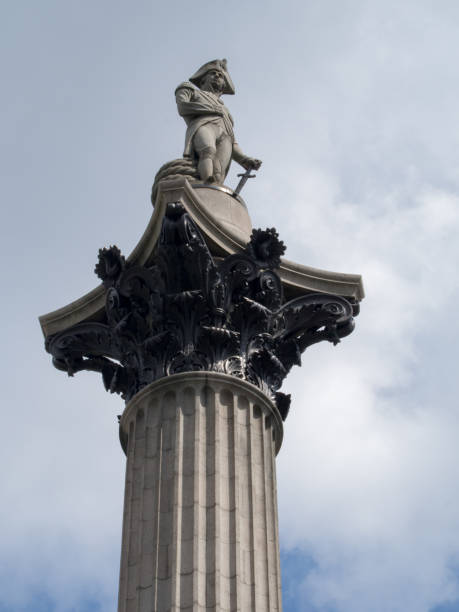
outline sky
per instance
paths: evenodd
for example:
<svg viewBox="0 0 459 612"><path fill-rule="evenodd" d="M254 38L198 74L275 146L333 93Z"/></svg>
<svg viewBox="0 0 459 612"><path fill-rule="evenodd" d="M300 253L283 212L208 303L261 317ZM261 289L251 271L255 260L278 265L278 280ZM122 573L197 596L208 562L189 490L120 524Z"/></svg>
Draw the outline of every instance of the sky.
<svg viewBox="0 0 459 612"><path fill-rule="evenodd" d="M336 347L325 343L309 348L282 388L293 396L277 467L284 612L459 612L459 426L458 383L459 223L459 2L446 0L327 0L154 2L150 0L8 1L0 2L1 128L0 166L2 205L1 242L3 273L1 377L3 394L0 492L0 612L110 612L116 608L125 460L119 445L116 416L123 409L121 398L106 393L96 373L81 373L71 379L53 368L36 318L77 298L98 284L93 272L99 247L117 244L127 256L137 243L151 215L149 195L155 173L163 163L181 156L185 129L174 103L173 90L207 60L226 57L237 95L224 99L234 116L237 139L246 154L263 159L262 169L243 191L255 227L277 227L291 261L329 270L362 274L366 292L355 332ZM238 166L231 167L227 186L236 187Z"/></svg>

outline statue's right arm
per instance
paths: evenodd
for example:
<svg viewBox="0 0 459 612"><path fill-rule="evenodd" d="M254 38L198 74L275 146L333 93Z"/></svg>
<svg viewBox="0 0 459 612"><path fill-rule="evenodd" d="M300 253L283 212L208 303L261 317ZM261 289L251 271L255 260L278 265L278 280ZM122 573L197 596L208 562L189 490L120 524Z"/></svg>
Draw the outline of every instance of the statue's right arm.
<svg viewBox="0 0 459 612"><path fill-rule="evenodd" d="M223 113L218 109L206 102L198 99L198 98L195 94L195 90L185 86L180 87L176 90L175 94L179 115L183 117L191 116L214 115L222 116Z"/></svg>

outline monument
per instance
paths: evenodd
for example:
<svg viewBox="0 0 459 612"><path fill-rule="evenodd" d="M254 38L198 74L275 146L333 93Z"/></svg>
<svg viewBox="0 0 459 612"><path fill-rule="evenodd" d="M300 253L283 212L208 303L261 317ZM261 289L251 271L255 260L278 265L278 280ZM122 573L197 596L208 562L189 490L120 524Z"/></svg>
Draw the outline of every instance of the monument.
<svg viewBox="0 0 459 612"><path fill-rule="evenodd" d="M127 260L116 246L100 249L95 271L102 283L83 298L39 318L53 365L72 376L83 369L100 373L106 390L120 395L126 402L119 424L120 444L127 455L118 612L217 611L281 611L281 600L275 458L280 449L291 398L279 390L292 365L300 365L303 350L323 340L336 344L351 332L363 293L361 276L313 269L281 258L286 248L274 228L253 230L247 208L239 193L251 171L259 169L262 161L246 156L235 141L232 118L219 96L235 92L225 60L215 60L204 65L175 91L177 108L187 125L184 157L165 164L156 175L152 191L153 215L141 239ZM246 170L235 192L223 184L232 158Z"/></svg>

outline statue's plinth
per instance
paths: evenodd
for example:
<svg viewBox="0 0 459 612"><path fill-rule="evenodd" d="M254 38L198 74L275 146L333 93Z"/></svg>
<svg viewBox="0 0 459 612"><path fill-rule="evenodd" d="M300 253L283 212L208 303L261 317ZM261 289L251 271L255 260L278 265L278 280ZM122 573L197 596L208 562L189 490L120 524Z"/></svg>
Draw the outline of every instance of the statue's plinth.
<svg viewBox="0 0 459 612"><path fill-rule="evenodd" d="M230 189L222 186L207 185L196 183L192 183L192 187L195 191L199 199L201 209L213 220L217 228L239 243L246 244L250 239L252 231L252 223L244 200Z"/></svg>

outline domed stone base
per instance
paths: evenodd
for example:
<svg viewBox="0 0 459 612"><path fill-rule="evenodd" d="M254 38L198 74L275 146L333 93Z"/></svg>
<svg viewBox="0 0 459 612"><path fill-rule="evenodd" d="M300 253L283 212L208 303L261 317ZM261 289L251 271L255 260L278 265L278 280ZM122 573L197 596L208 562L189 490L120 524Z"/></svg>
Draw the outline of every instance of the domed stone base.
<svg viewBox="0 0 459 612"><path fill-rule="evenodd" d="M250 239L252 231L252 223L245 203L241 197L237 195L230 189L224 186L216 186L199 183L195 183L191 185L198 196L202 208L205 212L214 222L217 226L232 238L243 244L247 243Z"/></svg>

